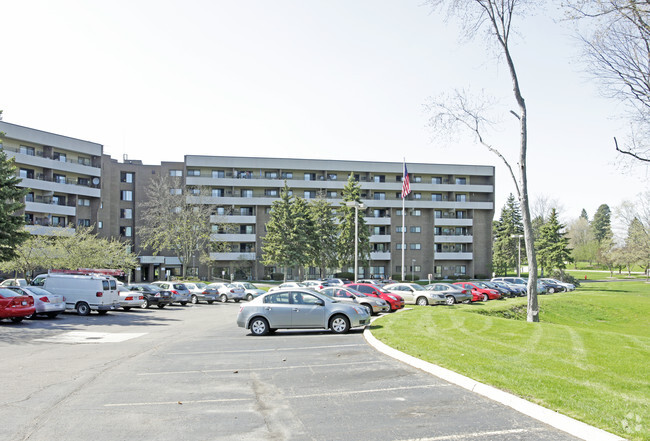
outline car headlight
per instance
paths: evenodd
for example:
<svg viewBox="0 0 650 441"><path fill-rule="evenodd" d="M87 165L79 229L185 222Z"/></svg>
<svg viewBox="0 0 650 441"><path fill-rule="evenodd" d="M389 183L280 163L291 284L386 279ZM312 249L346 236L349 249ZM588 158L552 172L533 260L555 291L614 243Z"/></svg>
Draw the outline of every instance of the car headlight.
<svg viewBox="0 0 650 441"><path fill-rule="evenodd" d="M368 310L365 308L360 308L355 306L353 307L356 312L361 315L368 314Z"/></svg>
<svg viewBox="0 0 650 441"><path fill-rule="evenodd" d="M390 295L389 296L390 298L396 301L398 300L396 296Z"/></svg>

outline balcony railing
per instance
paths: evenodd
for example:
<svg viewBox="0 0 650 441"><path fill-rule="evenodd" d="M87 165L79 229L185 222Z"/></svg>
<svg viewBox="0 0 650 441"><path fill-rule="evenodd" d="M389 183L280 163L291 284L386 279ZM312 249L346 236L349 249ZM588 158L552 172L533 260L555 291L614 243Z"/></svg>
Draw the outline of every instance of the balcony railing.
<svg viewBox="0 0 650 441"><path fill-rule="evenodd" d="M58 158L54 158L53 154L49 155L44 154L43 150L34 150L33 155L31 152L23 151L19 148L4 146L0 146L3 150L25 155L38 157L55 161L82 165L92 167L92 160L88 158L78 157L76 159L70 158L65 157L65 159L60 157Z"/></svg>

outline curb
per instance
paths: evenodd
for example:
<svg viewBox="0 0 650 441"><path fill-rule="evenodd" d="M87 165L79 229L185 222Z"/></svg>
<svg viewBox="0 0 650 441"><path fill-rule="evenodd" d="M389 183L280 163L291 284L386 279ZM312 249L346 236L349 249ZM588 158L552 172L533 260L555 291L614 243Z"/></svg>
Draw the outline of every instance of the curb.
<svg viewBox="0 0 650 441"><path fill-rule="evenodd" d="M448 382L507 406L515 410L585 441L624 441L625 439L610 433L538 405L488 385L483 384L472 379L447 369L422 360L401 352L386 345L375 338L367 326L363 334L367 342L378 351L409 365L431 374Z"/></svg>

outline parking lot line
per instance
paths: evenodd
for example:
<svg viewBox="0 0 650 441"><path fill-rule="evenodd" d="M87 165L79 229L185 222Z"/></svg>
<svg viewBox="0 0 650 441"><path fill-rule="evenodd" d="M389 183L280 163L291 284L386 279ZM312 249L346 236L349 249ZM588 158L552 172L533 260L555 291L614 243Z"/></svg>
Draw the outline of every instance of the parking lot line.
<svg viewBox="0 0 650 441"><path fill-rule="evenodd" d="M264 371L275 370L298 369L309 369L321 367L333 367L350 365L373 364L377 361L359 361L357 362L352 362L338 363L301 365L291 366L286 365L275 367L247 368L212 369L204 370L169 371L157 372L145 372L139 373L136 375L143 376L172 375L199 373L209 373L232 372L242 373L249 371Z"/></svg>
<svg viewBox="0 0 650 441"><path fill-rule="evenodd" d="M435 437L397 440L395 441L459 441L471 439L484 439L487 437L500 437L506 435L510 435L545 431L547 429L539 428L531 428L527 429L516 429L493 431L488 431L439 436Z"/></svg>
<svg viewBox="0 0 650 441"><path fill-rule="evenodd" d="M350 344L346 345L332 345L318 346L300 347L278 348L251 350L246 349L227 351L212 351L190 352L179 352L169 353L169 355L193 355L216 354L241 353L273 352L281 351L296 350L321 349L335 348L356 347L367 347L367 344Z"/></svg>

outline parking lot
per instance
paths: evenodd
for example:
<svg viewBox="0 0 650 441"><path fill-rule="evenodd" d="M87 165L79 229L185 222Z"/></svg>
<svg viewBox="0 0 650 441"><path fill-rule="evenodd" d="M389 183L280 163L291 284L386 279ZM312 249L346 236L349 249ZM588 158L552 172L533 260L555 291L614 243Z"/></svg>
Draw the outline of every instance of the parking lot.
<svg viewBox="0 0 650 441"><path fill-rule="evenodd" d="M254 337L234 323L240 305L232 303L112 312L105 316L64 314L55 320L43 319L0 325L4 385L0 401L1 416L0 440L110 440L133 439L182 440L521 440L570 440L575 439L526 416L378 353L367 344L360 329L342 336L318 331L280 331L268 337Z"/></svg>

